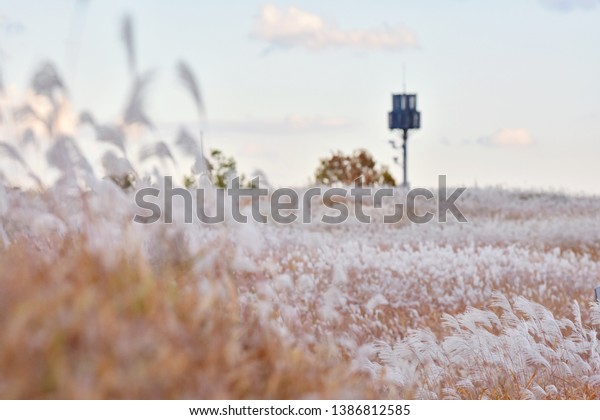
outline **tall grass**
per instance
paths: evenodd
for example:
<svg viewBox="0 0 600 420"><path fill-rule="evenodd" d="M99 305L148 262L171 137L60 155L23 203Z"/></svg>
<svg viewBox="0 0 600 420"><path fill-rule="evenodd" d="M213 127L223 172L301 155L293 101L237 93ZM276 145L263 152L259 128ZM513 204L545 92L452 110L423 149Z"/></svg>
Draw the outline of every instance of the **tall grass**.
<svg viewBox="0 0 600 420"><path fill-rule="evenodd" d="M228 268L216 265L203 276L190 275L191 266L183 264L153 271L140 255L133 259L119 258L110 269L81 247L82 238L73 237L64 239L57 253L57 262L45 262L46 256L27 244L15 244L0 255L2 270L0 274L0 364L1 368L0 395L4 398L293 398L301 396L353 397L373 395L372 388L363 384L360 375L347 372L335 361L320 357L325 348L314 353L308 353L284 340L270 327L261 323L252 310L240 315L238 297Z"/></svg>
<svg viewBox="0 0 600 420"><path fill-rule="evenodd" d="M315 221L308 224L236 224L229 218L219 226L179 223L133 224L135 188L152 184L162 189L161 176L170 174L170 167L190 164L190 174L209 187L200 137L182 129L177 139L159 140L144 106L150 73L138 70L131 21L125 20L123 32L131 75L131 90L122 116L116 122L100 123L90 111L79 113L69 107L67 86L51 63L38 68L25 102L2 101L4 119L2 123L0 205L0 398L598 398L600 390L599 326L600 310L591 293L600 280L600 199L545 192L470 188L459 205L470 223L383 225L381 215L394 207L390 201L383 209L367 208L376 220L368 226L353 222L331 227L316 221L328 209L315 203ZM179 64L178 72L202 120L204 105L198 84L188 65ZM82 140L89 129L104 151L99 161ZM169 145L174 143L185 153L179 154ZM419 212L434 204L420 203Z"/></svg>

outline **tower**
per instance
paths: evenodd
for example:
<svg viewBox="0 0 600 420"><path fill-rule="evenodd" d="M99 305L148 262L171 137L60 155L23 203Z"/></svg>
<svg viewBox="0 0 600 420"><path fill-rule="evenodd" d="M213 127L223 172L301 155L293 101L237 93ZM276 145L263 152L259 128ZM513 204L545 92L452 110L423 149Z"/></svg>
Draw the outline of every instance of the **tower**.
<svg viewBox="0 0 600 420"><path fill-rule="evenodd" d="M392 94L392 111L388 113L388 124L390 130L402 130L402 137L403 141L402 145L403 153L403 187L408 188L407 169L407 151L408 129L419 129L421 120L420 112L416 109L416 94ZM392 140L392 145L395 146L395 144Z"/></svg>

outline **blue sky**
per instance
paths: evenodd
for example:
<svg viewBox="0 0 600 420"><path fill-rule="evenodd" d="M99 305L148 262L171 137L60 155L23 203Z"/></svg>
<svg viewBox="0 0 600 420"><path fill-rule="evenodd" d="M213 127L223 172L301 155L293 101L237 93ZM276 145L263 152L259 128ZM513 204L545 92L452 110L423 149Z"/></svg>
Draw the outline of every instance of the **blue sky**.
<svg viewBox="0 0 600 420"><path fill-rule="evenodd" d="M102 120L116 119L125 104L129 78L125 54L118 31L124 13L133 16L139 68L157 70L148 101L151 117L165 129L156 136L165 136L176 123L194 121L194 106L176 79L175 65L182 57L194 68L200 81L208 115L203 124L206 147L219 148L235 156L245 173L260 167L275 185L304 185L315 169L320 158L337 149L349 152L357 148L367 148L400 178L400 168L394 165L388 140L394 136L386 127L386 115L391 106L391 93L402 91L402 68L406 67L407 90L416 93L423 120L422 130L412 133L409 142L409 177L414 186L434 186L438 174L446 174L451 184L547 188L600 194L600 0L538 0L476 1L472 0L316 1L147 1L0 0L0 57L4 83L25 89L36 63L50 57L66 79L76 109L90 108Z"/></svg>

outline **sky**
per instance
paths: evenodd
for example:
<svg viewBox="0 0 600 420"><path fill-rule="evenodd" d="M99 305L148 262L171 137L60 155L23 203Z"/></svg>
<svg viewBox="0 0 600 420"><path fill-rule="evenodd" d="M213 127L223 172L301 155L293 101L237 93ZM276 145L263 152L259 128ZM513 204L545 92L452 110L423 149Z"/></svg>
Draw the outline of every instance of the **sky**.
<svg viewBox="0 0 600 420"><path fill-rule="evenodd" d="M120 24L126 13L133 17L138 68L156 72L147 100L150 115L159 128L155 136L170 136L181 122L203 130L205 148L219 148L237 159L241 172L263 171L274 186L305 185L311 179L320 159L339 149L347 153L365 147L400 180L402 171L392 160L396 153L387 141L399 136L386 127L392 93L416 92L423 128L410 133L408 148L409 180L412 186L435 186L440 173L453 185L499 186L600 194L600 0L427 0L379 0L213 1L19 0L0 0L0 66L4 85L25 90L38 63L50 58L66 80L75 109L91 109L100 120L113 121L123 112L130 80L125 51L120 36ZM197 124L194 104L177 79L175 67L182 58L193 68L199 79L207 115Z"/></svg>

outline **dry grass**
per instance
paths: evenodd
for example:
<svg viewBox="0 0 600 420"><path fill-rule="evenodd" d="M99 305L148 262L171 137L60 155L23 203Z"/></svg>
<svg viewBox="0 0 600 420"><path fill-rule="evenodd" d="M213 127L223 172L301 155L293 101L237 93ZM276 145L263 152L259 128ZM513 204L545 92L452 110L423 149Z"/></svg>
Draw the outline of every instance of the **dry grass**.
<svg viewBox="0 0 600 420"><path fill-rule="evenodd" d="M521 248L421 246L403 248L364 242L359 256L351 245L340 245L339 238L326 246L311 248L311 242L300 236L295 243L280 237L286 231L264 232L249 227L251 243L279 238L278 246L247 247L238 229L225 229L191 253L181 232L168 236L162 226L158 232L163 241L154 245L163 258L151 260L139 248L124 252L119 243L112 249L90 247L91 239L80 235L52 236L41 242L22 237L0 252L0 398L501 398L597 398L600 394L600 360L594 331L584 325L598 325L600 318L584 304L580 323L573 314L573 301L588 302L590 291L577 279L565 285L563 273L598 269L598 262L586 254ZM117 257L106 260L107 253Z"/></svg>
<svg viewBox="0 0 600 420"><path fill-rule="evenodd" d="M16 244L0 253L0 352L0 398L228 398L373 397L375 387L360 374L350 373L336 360L328 356L327 348L323 346L310 353L287 343L249 312L241 317L236 293L226 268L214 267L212 276L203 279L214 286L209 293L198 293L198 279L190 275L189 266L152 271L142 256L121 261L110 269L83 248L81 238L73 237L65 241L56 262L44 262L45 257L25 244Z"/></svg>
<svg viewBox="0 0 600 420"><path fill-rule="evenodd" d="M377 219L367 226L352 220L332 227L317 221L328 209L314 202L314 223L280 226L275 223L238 225L228 218L223 226L171 224L139 225L131 221L136 210L131 185L164 187L161 176L171 174L164 158L174 155L166 143L157 143L143 98L150 79L147 72L133 78L128 105L118 121L105 124L68 106L65 86L49 63L37 72L46 85L36 96L5 105L8 124L0 125L7 142L0 142L3 170L0 174L0 398L597 398L600 394L600 345L597 339L600 309L591 303L593 287L600 285L600 199L545 192L469 188L458 205L470 223L382 224L382 214L392 214L393 202L380 209L365 209ZM198 185L205 185L201 144L188 134L171 145L182 149L176 179L193 174ZM179 74L201 115L204 106L196 80L187 65L179 64ZM125 21L126 47L130 62L136 62L131 30ZM71 125L67 131L59 121L78 121L91 126L94 136ZM436 203L420 201L418 213L436 209ZM401 203L405 192L395 191Z"/></svg>

